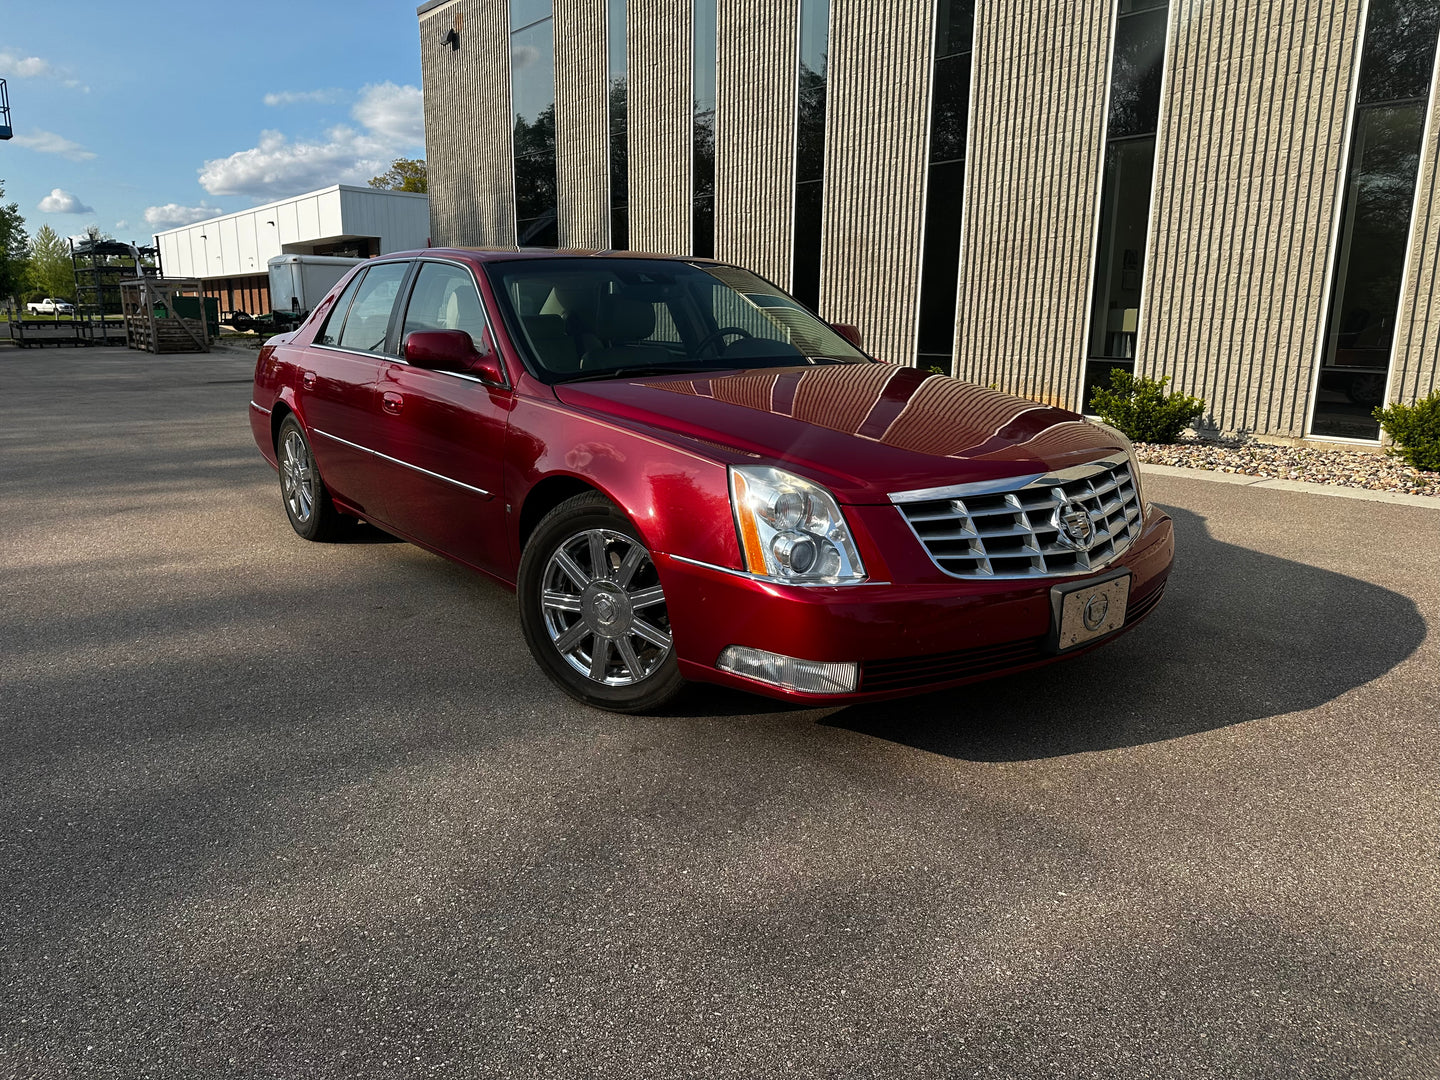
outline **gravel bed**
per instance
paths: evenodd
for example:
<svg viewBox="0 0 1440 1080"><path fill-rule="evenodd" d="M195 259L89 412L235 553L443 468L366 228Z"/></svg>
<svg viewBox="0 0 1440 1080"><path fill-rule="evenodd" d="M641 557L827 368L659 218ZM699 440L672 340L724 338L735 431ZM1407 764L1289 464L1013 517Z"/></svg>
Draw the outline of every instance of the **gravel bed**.
<svg viewBox="0 0 1440 1080"><path fill-rule="evenodd" d="M1392 456L1355 450L1275 445L1256 442L1229 443L1188 439L1177 444L1134 444L1142 463L1202 469L1269 479L1285 479L1357 488L1440 497L1440 473L1415 470Z"/></svg>

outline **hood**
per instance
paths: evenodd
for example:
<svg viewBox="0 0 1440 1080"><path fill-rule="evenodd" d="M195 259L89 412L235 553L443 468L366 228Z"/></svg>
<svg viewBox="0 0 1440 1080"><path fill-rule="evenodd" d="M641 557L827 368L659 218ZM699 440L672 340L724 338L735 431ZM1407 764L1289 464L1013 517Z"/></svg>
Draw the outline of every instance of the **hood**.
<svg viewBox="0 0 1440 1080"><path fill-rule="evenodd" d="M828 486L844 503L885 503L889 493L1042 472L1088 460L1125 447L1117 436L1073 413L913 368L874 363L624 379L556 385L557 397L573 406L707 443L733 464L755 457L769 459Z"/></svg>

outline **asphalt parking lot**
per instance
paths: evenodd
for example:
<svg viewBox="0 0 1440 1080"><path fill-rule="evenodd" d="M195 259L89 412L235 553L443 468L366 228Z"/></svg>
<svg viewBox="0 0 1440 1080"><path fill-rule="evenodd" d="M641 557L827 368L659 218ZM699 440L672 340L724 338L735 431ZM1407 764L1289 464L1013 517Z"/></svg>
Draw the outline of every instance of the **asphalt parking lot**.
<svg viewBox="0 0 1440 1080"><path fill-rule="evenodd" d="M1407 1077L1440 1076L1440 807L1436 779L1440 701L1440 510L1152 476L1145 490L1176 518L1178 565L1164 603L1136 633L1066 666L885 706L807 711L716 690L692 692L670 716L632 718L585 710L549 687L524 650L512 595L438 558L370 531L349 544L309 545L292 534L246 423L250 358L5 349L0 362L0 1077Z"/></svg>

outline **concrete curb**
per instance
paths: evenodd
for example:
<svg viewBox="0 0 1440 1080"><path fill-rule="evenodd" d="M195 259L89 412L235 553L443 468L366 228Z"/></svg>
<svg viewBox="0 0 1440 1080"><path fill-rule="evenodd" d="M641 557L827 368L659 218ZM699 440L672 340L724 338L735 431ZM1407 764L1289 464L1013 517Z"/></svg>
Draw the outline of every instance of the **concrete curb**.
<svg viewBox="0 0 1440 1080"><path fill-rule="evenodd" d="M1282 479L1271 479L1235 473L1226 473L1210 470L1141 463L1141 476L1152 475L1231 484L1328 496L1422 507L1440 510L1440 497L1348 487Z"/></svg>

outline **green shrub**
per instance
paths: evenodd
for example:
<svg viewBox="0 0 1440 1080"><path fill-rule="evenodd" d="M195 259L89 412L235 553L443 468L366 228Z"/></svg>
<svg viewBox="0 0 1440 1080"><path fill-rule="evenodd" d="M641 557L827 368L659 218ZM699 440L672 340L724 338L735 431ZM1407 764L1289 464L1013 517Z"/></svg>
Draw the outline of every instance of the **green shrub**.
<svg viewBox="0 0 1440 1080"><path fill-rule="evenodd" d="M1410 405L1394 403L1387 407L1374 409L1373 416L1397 445L1388 451L1419 470L1440 471L1440 388Z"/></svg>
<svg viewBox="0 0 1440 1080"><path fill-rule="evenodd" d="M1166 394L1164 389L1169 380L1169 375L1156 380L1144 376L1136 377L1121 368L1114 368L1111 374L1110 389L1096 388L1092 394L1090 404L1091 411L1135 441L1155 443L1174 443L1182 432L1204 413L1206 401L1177 393Z"/></svg>

